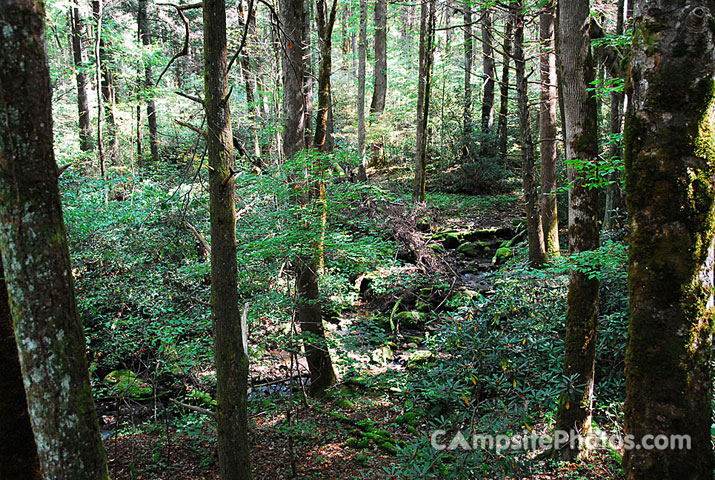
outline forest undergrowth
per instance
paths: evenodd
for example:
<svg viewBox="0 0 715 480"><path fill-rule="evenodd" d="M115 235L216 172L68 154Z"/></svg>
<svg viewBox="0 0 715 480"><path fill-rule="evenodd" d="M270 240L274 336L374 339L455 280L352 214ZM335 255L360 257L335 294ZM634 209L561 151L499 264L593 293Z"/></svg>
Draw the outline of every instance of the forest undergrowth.
<svg viewBox="0 0 715 480"><path fill-rule="evenodd" d="M531 451L435 450L429 443L433 431L509 434L548 433L553 424L558 394L572 380L562 375L565 296L569 267L597 274L602 282L595 422L605 433L622 430L623 367L626 320L625 249L616 233L606 237L601 250L591 255L555 260L542 271L527 268L520 196L512 193L483 196L429 193L425 209L413 211L397 180L389 175L364 186L340 181L329 184L321 305L340 382L320 400L305 395L308 379L295 322L295 298L289 261L306 242L297 228L287 173L243 171L238 176L239 288L249 326L250 371L249 418L255 478L619 478L620 451L603 450L577 466L537 460ZM110 204L102 205L103 186L70 169L60 178L79 302L87 334L93 384L113 478L217 478L213 417L215 387L208 294L209 286L207 194L200 175L193 175L193 162L184 159L176 165L135 175L117 170L109 181Z"/></svg>

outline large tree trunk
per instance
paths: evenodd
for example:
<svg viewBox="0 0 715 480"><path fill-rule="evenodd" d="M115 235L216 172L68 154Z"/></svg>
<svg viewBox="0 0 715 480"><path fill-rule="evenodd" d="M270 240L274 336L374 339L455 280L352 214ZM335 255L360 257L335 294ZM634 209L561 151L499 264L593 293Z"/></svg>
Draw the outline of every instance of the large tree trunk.
<svg viewBox="0 0 715 480"><path fill-rule="evenodd" d="M611 99L609 125L609 129L611 136L608 154L608 158L612 160L621 157L622 153L622 143L615 140L622 133L623 115L623 111L625 96L624 91L614 91L611 95ZM604 218L604 228L609 229L613 227L614 223L614 212L620 211L622 214L625 206L624 197L621 185L621 176L620 172L612 172L608 177L609 183L606 188L606 194ZM619 0L617 5L618 11L617 18L616 35L622 35L624 31L625 15L625 0ZM611 69L611 72L616 73L621 76L620 68Z"/></svg>
<svg viewBox="0 0 715 480"><path fill-rule="evenodd" d="M715 187L713 181L715 158L713 143L715 128L715 96L712 89L715 72L715 40L713 30L715 2L675 0L660 3L660 9L649 8L652 3L640 0L635 6L635 27L628 93L629 101L626 125L626 188L630 229L629 268L630 317L626 360L626 379L625 428L638 444L648 435L689 435L690 449L632 449L625 452L623 470L629 480L674 479L711 480L715 466L711 438L712 410L712 338L715 310L713 306Z"/></svg>
<svg viewBox="0 0 715 480"><path fill-rule="evenodd" d="M95 60L95 79L97 103L97 151L101 177L103 182L106 182L106 159L104 149L103 118L104 116L104 104L101 85L102 83L102 63L101 46L103 15L103 0L92 0L92 9L95 22L94 54ZM105 206L108 202L108 189L105 183L104 192L104 200Z"/></svg>
<svg viewBox="0 0 715 480"><path fill-rule="evenodd" d="M156 107L153 94L154 81L151 61L145 61L144 78L144 84L146 100L147 119L149 128L150 142L150 149L153 162L159 162L158 133ZM138 5L138 19L139 35L145 49L150 49L152 43L150 25L147 16L147 0L139 0Z"/></svg>
<svg viewBox="0 0 715 480"><path fill-rule="evenodd" d="M538 190L534 172L535 162L535 148L533 143L528 90L523 43L524 43L524 7L523 0L518 0L511 8L516 27L514 34L514 58L516 69L516 79L518 99L522 156L522 179L525 201L527 225L529 260L531 266L537 268L542 266L545 260L545 251L538 197Z"/></svg>
<svg viewBox="0 0 715 480"><path fill-rule="evenodd" d="M246 326L241 324L237 284L238 280L236 252L236 199L234 173L235 166L230 116L227 60L225 0L203 0L205 102L209 171L211 252L211 303L217 385L217 416L219 464L222 478L228 480L246 480L252 478L249 447L247 436L247 388L248 374L247 335Z"/></svg>
<svg viewBox="0 0 715 480"><path fill-rule="evenodd" d="M493 12L491 8L487 7L482 14L481 30L481 34L483 58L482 60L484 81L483 86L482 106L481 115L481 126L482 138L480 152L482 156L492 156L491 147L492 145L490 136L492 131L494 116L495 68L493 45Z"/></svg>
<svg viewBox="0 0 715 480"><path fill-rule="evenodd" d="M464 66L465 70L464 77L464 99L463 122L463 134L464 144L462 154L462 158L467 158L470 154L472 144L471 140L472 136L472 85L471 81L473 56L472 23L472 7L470 1L465 1L463 6L464 32Z"/></svg>
<svg viewBox="0 0 715 480"><path fill-rule="evenodd" d="M305 234L310 237L308 249L310 252L295 259L296 279L296 290L299 296L297 314L302 333L311 380L311 393L319 394L328 386L334 383L336 379L326 342L322 320L318 282L322 251L321 238L322 224L324 217L321 210L317 223L321 224L317 229L309 217L303 221L309 231ZM303 88L304 64L302 57L302 49L294 48L283 49L283 140L284 156L290 160L305 147L305 124ZM281 0L280 5L282 32L285 36L283 43L295 45L304 38L304 15L303 0ZM322 182L315 182L314 187L299 200L307 205L314 203L313 199L317 197L319 202L325 191ZM325 133L320 138L325 143ZM327 122L327 111L323 121Z"/></svg>
<svg viewBox="0 0 715 480"><path fill-rule="evenodd" d="M4 393L0 398L0 436L3 440L0 444L0 479L15 479L42 480L35 442L28 413L17 347L15 340L7 290L4 280L0 280L0 367L3 373L0 377L0 391ZM4 273L0 269L0 277L4 278Z"/></svg>
<svg viewBox="0 0 715 480"><path fill-rule="evenodd" d="M320 56L320 63L318 79L318 109L316 123L314 142L315 147L320 151L325 151L328 128L329 107L331 91L331 83L330 78L332 71L332 33L336 15L337 7L337 0L333 0L332 5L329 10L325 0L317 0L317 12L316 16L318 29Z"/></svg>
<svg viewBox="0 0 715 480"><path fill-rule="evenodd" d="M304 130L305 142L305 148L313 148L313 117L314 113L313 102L313 82L314 76L312 55L311 28L313 4L311 0L304 0L303 33L302 43L304 68L303 73L303 92L304 104L305 126Z"/></svg>
<svg viewBox="0 0 715 480"><path fill-rule="evenodd" d="M559 239L556 190L557 186L557 179L556 166L558 156L556 138L557 132L556 125L558 114L557 72L555 48L555 0L552 0L540 15L540 42L541 46L540 59L540 113L539 117L542 197L541 198L541 215L545 248L548 256L559 255L560 248Z"/></svg>
<svg viewBox="0 0 715 480"><path fill-rule="evenodd" d="M598 161L596 98L588 91L594 79L594 69L589 28L589 0L571 0L559 4L559 36L561 60L560 78L563 86L566 156L568 160L574 160L592 164ZM594 368L598 313L598 299L599 281L573 269L570 274L570 280L567 300L564 375L575 378L575 382L564 390L559 400L556 429L569 432L571 439L579 434L586 435L590 433L594 382ZM598 191L587 186L589 168L580 171L570 166L568 174L572 188L569 195L569 231L570 250L573 255L599 247L598 211ZM560 448L558 452L562 459L573 459L587 454L585 442L575 441Z"/></svg>
<svg viewBox="0 0 715 480"><path fill-rule="evenodd" d="M77 89L78 118L80 147L81 151L90 151L94 148L92 137L87 87L87 80L84 48L84 23L79 12L79 8L75 5L70 10L70 20L73 55L73 59Z"/></svg>
<svg viewBox="0 0 715 480"><path fill-rule="evenodd" d="M365 107L366 60L367 26L367 0L360 0L360 27L358 47L358 96L357 103L358 125L358 154L360 162L358 166L358 179L361 181L367 181L366 166L366 156Z"/></svg>
<svg viewBox="0 0 715 480"><path fill-rule="evenodd" d="M250 52L242 52L240 59L243 79L245 88L247 107L250 118L249 132L253 142L253 153L257 160L261 162L261 150L258 130L259 112L258 103L256 97L258 86L256 62L252 62ZM244 28L248 28L249 35L245 49L250 51L249 46L254 43L250 40L256 37L257 33L255 16L255 12L249 11L243 12L243 0L240 0L237 5Z"/></svg>
<svg viewBox="0 0 715 480"><path fill-rule="evenodd" d="M58 171L53 151L51 87L45 49L44 5L31 0L4 0L0 13L0 44L4 46L0 59L0 242L4 272L29 414L43 476L46 480L87 480L108 479L107 465L94 407L85 351L86 343L75 300L72 273L58 186ZM14 479L32 477L36 472L29 471ZM3 398L11 393L2 391Z"/></svg>
<svg viewBox="0 0 715 480"><path fill-rule="evenodd" d="M279 49L282 53L281 58L281 63L283 90L282 113L284 126L282 136L283 152L285 159L291 159L300 151L306 148L305 135L305 102L303 84L305 65L303 59L303 51L302 44L304 36L304 20L305 14L303 0L280 0L280 32L282 36Z"/></svg>
<svg viewBox="0 0 715 480"><path fill-rule="evenodd" d="M506 157L507 153L508 133L509 87L510 71L510 65L512 45L512 40L513 24L511 14L506 19L503 47L503 51L502 72L500 86L500 107L498 119L499 152L502 157Z"/></svg>
<svg viewBox="0 0 715 480"><path fill-rule="evenodd" d="M427 128L429 115L430 81L433 55L435 16L435 0L428 0L421 5L420 24L419 59L418 82L417 115L415 169L412 198L414 203L421 203L425 201L427 137Z"/></svg>
<svg viewBox="0 0 715 480"><path fill-rule="evenodd" d="M374 24L375 28L374 51L375 60L374 71L374 88L372 100L370 108L370 115L377 121L385 109L387 85L387 0L376 0L374 11Z"/></svg>

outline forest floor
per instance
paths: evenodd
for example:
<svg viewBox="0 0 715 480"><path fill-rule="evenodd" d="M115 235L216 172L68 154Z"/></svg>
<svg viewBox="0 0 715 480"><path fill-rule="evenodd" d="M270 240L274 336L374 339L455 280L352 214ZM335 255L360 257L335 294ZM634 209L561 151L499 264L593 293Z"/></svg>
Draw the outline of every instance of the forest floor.
<svg viewBox="0 0 715 480"><path fill-rule="evenodd" d="M361 348L345 337L362 336L361 321L381 310L383 315L392 317L380 295L362 296L331 331L331 336L360 366L341 372L344 381L324 399L316 400L287 395L289 387L284 383L254 390L249 403L249 436L254 478L270 480L289 478L320 479L363 479L409 478L397 473L395 456L397 448L419 437L429 437L430 425L425 421L405 421L404 399L400 394L403 383L391 380L408 375L411 359L426 333L407 329L394 336L385 358L375 359L383 351L371 344ZM208 416L191 411L195 421L182 429L154 424L109 434L106 443L112 479L219 479L214 429ZM407 253L412 262L420 263L420 248L430 244L436 232L492 232L496 235L514 235L514 227L523 216L521 199L514 195L488 196L430 195L427 210L409 219L396 210L393 220L395 238L417 251ZM598 452L585 463L575 464L543 462L527 467L522 473L481 478L540 479L619 479L617 465L608 453ZM431 249L445 268L450 293L456 289L489 289L490 285L482 280L481 271L490 269L491 249L476 257L461 255L453 245L443 250ZM264 380L281 376L280 358L265 357L252 366ZM393 296L405 298L404 292L392 292ZM414 269L415 265L407 261L405 269ZM289 389L300 391L296 382Z"/></svg>

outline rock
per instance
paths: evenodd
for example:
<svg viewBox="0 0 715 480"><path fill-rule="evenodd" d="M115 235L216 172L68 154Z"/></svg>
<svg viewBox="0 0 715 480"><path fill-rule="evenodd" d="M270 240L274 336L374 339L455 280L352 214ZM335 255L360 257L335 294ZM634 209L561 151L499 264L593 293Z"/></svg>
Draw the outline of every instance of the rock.
<svg viewBox="0 0 715 480"><path fill-rule="evenodd" d="M432 359L434 355L431 351L427 350L418 350L411 353L408 359L408 365L407 363L408 368L411 368L421 364L423 364Z"/></svg>
<svg viewBox="0 0 715 480"><path fill-rule="evenodd" d="M445 247L441 244L430 244L426 246L436 252L443 253L447 252L446 251Z"/></svg>
<svg viewBox="0 0 715 480"><path fill-rule="evenodd" d="M464 242L457 248L457 252L463 254L467 256L476 256L477 252L477 245L471 242Z"/></svg>
<svg viewBox="0 0 715 480"><path fill-rule="evenodd" d="M438 234L434 237L435 240L441 242L444 247L450 249L457 248L461 242L460 235L458 232L450 231L446 231Z"/></svg>
<svg viewBox="0 0 715 480"><path fill-rule="evenodd" d="M394 319L395 322L402 327L417 327L422 325L425 323L427 315L425 313L417 311L403 311L395 314Z"/></svg>
<svg viewBox="0 0 715 480"><path fill-rule="evenodd" d="M496 252L491 262L495 265L500 265L502 264L513 255L511 248L505 247L500 247Z"/></svg>

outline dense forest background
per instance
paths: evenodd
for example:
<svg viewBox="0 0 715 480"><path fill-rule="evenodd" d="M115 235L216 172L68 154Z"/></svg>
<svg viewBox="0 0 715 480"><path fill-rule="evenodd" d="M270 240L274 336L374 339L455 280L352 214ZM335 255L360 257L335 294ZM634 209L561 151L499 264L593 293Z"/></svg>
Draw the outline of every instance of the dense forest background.
<svg viewBox="0 0 715 480"><path fill-rule="evenodd" d="M632 289L641 263L659 272L676 251L699 252L709 242L711 210L712 174L681 174L704 196L670 197L665 174L649 176L654 164L638 163L646 134L669 141L674 130L634 130L624 139L627 107L633 119L640 112L638 77L659 70L635 54L658 42L667 14L656 14L661 30L648 25L647 2L599 0L563 3L549 0L388 2L384 0L209 0L193 4L124 0L51 0L44 4L55 158L78 311L86 337L89 377L111 478L251 478L300 478L656 478L647 461L612 444L588 454L583 444L547 451L477 449L435 450L433 431L544 436L555 429L609 435L637 431L659 414L640 405L676 405L653 387L660 380L677 395L681 370L638 353L661 343L642 332L688 332L695 393L670 413L696 405L711 413L711 360L701 356L713 329L698 323L710 310L693 300L679 324L661 328L632 313L661 291L643 287L629 313L629 240ZM666 228L645 230L633 226L655 225L646 196L665 212L674 201L703 214L687 217L688 242ZM678 86L663 79L654 97L665 103L704 113L693 123L706 138L704 99L672 93ZM698 451L665 463L673 476L698 458L700 471L712 471L708 428ZM685 43L670 76L712 52L712 31L707 44ZM630 314L635 348L629 345L629 369L654 383L632 381L626 402L626 354ZM689 21L701 21L691 2L675 2ZM705 258L695 255L674 270L698 271ZM711 160L709 146L693 141L698 156ZM708 296L693 286L684 298ZM663 231L680 241L657 243ZM626 175L632 202L626 207Z"/></svg>

